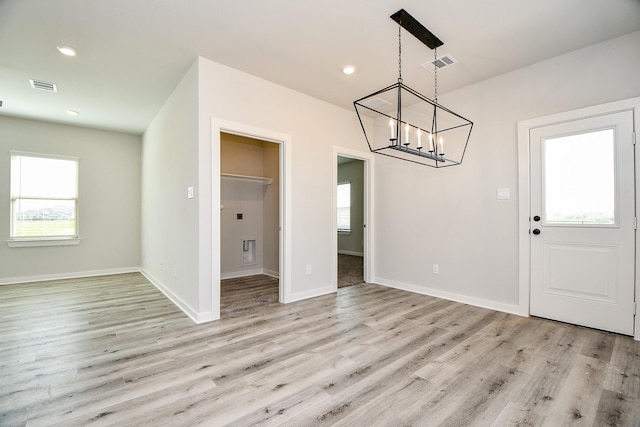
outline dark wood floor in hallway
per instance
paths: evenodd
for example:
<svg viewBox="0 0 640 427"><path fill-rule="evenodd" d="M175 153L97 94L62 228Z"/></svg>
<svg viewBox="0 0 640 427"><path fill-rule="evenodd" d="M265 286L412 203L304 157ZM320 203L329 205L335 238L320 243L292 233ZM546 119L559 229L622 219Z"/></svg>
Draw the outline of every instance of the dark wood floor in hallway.
<svg viewBox="0 0 640 427"><path fill-rule="evenodd" d="M338 254L338 288L364 283L364 273L363 258L362 256L358 256L342 254Z"/></svg>
<svg viewBox="0 0 640 427"><path fill-rule="evenodd" d="M252 426L256 425L317 426L507 426L640 426L640 343L627 337L535 318L525 318L374 285L360 284L339 289L337 294L285 305L278 303L278 281L263 276L223 281L221 320L196 326L139 273L29 284L0 286L0 426L76 426L85 425L150 426Z"/></svg>

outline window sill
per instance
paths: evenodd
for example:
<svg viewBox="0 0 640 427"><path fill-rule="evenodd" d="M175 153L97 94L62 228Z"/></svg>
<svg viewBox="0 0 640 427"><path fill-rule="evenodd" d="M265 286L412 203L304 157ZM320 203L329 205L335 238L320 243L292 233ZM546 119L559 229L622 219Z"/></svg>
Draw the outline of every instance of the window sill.
<svg viewBox="0 0 640 427"><path fill-rule="evenodd" d="M80 242L80 238L37 238L35 239L15 239L7 240L6 242L8 246L13 248L22 247L34 247L55 246L59 246L78 245Z"/></svg>

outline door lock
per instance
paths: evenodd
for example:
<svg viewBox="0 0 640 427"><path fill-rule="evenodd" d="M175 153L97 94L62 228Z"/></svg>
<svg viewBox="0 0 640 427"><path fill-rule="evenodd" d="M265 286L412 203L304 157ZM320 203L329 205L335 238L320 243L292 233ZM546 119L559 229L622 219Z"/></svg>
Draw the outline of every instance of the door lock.
<svg viewBox="0 0 640 427"><path fill-rule="evenodd" d="M533 219L535 222L539 222L541 218L540 216L536 215L533 218Z"/></svg>
<svg viewBox="0 0 640 427"><path fill-rule="evenodd" d="M539 229L535 229L532 231L534 235L539 235L541 232L541 230Z"/></svg>

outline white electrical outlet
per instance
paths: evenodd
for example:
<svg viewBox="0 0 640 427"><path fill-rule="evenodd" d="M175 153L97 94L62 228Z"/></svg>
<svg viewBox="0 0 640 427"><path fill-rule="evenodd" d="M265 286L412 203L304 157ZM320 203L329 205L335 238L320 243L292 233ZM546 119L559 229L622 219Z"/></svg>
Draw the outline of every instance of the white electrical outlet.
<svg viewBox="0 0 640 427"><path fill-rule="evenodd" d="M496 193L496 198L499 200L509 200L510 198L510 188L497 188Z"/></svg>
<svg viewBox="0 0 640 427"><path fill-rule="evenodd" d="M432 270L433 274L439 274L439 265L437 264L433 264Z"/></svg>
<svg viewBox="0 0 640 427"><path fill-rule="evenodd" d="M187 190L187 196L190 200L191 199L194 197L194 188L192 187L188 187Z"/></svg>

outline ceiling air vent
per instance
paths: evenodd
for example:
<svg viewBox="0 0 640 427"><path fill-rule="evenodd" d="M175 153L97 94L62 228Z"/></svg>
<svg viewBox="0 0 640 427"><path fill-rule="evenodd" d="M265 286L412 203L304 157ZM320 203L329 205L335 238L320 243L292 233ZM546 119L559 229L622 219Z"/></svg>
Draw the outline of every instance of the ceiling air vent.
<svg viewBox="0 0 640 427"><path fill-rule="evenodd" d="M367 100L361 103L364 106L375 110L378 109L382 109L390 105L391 105L391 103L381 98L377 97Z"/></svg>
<svg viewBox="0 0 640 427"><path fill-rule="evenodd" d="M57 92L57 87L55 83L46 82L32 79L29 80L31 87L34 87L32 88L51 92Z"/></svg>
<svg viewBox="0 0 640 427"><path fill-rule="evenodd" d="M436 58L435 60L429 61L423 64L422 63L422 67L431 72L435 72L436 66L439 70L459 62L449 54L445 54Z"/></svg>

